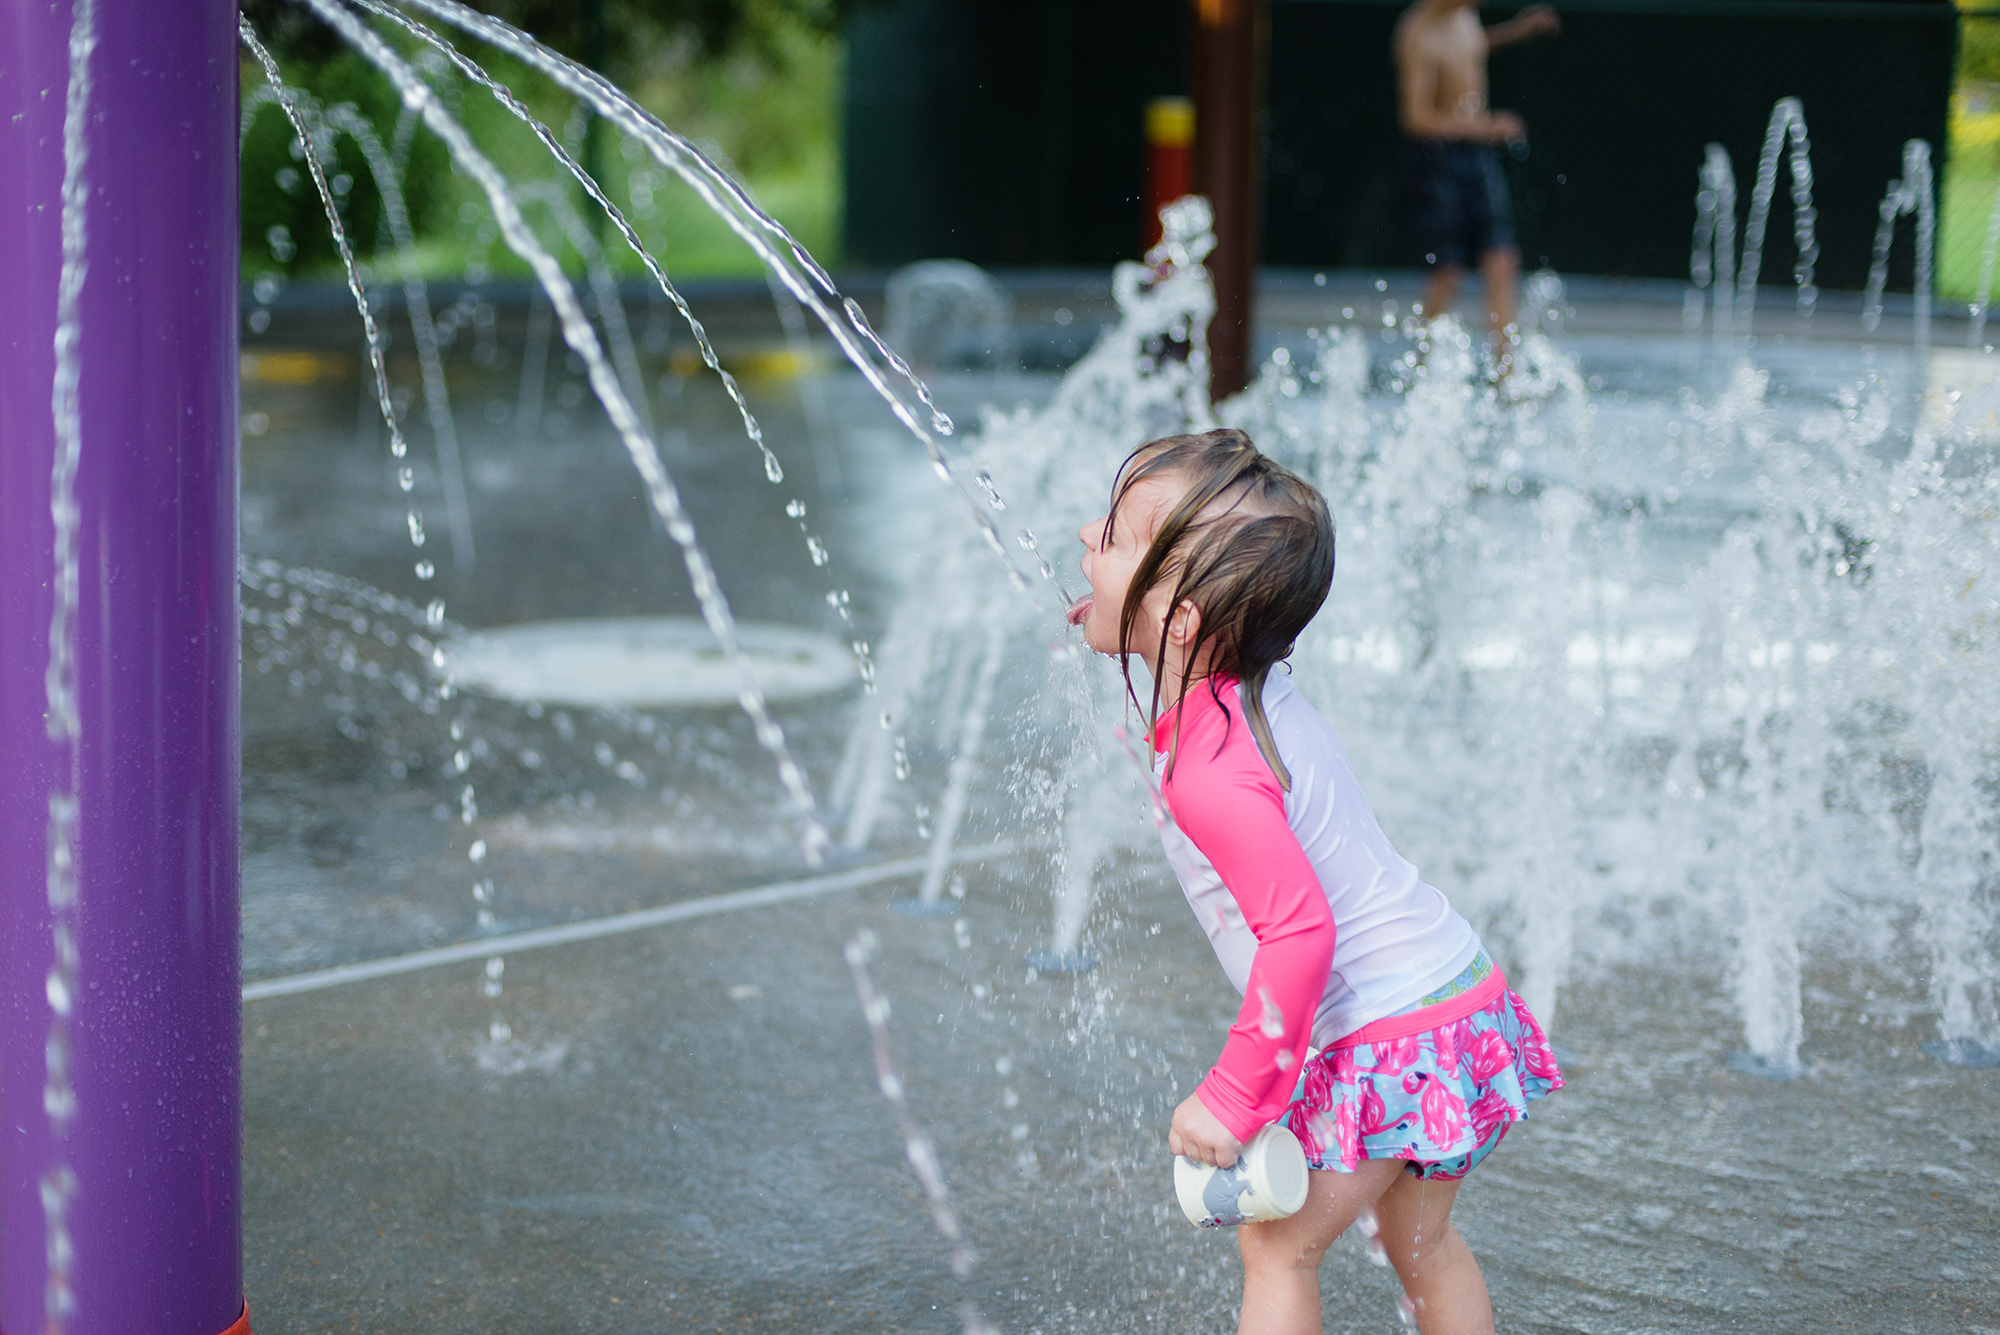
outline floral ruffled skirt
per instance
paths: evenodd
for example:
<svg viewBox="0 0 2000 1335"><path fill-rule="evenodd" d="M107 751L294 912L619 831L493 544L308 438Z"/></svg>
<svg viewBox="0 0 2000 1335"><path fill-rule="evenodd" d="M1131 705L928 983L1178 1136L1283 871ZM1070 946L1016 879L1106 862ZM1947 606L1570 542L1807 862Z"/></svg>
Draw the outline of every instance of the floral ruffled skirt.
<svg viewBox="0 0 2000 1335"><path fill-rule="evenodd" d="M1412 1171L1425 1178L1460 1179L1500 1143L1511 1123L1528 1116L1528 1104L1563 1086L1564 1081L1541 1028L1521 998L1503 985L1497 997L1481 1009L1406 1036L1331 1048L1308 1060L1284 1122L1301 1142L1311 1169L1353 1171L1363 1159L1407 1159Z"/></svg>

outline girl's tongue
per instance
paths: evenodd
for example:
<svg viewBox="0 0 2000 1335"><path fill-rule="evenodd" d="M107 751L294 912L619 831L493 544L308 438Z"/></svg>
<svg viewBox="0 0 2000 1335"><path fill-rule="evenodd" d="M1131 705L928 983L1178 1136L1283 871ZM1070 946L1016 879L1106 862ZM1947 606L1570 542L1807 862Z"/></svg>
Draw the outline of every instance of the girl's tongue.
<svg viewBox="0 0 2000 1335"><path fill-rule="evenodd" d="M1067 621L1070 626L1080 626L1089 613L1094 601L1092 595L1086 594L1080 598L1070 606L1067 612Z"/></svg>

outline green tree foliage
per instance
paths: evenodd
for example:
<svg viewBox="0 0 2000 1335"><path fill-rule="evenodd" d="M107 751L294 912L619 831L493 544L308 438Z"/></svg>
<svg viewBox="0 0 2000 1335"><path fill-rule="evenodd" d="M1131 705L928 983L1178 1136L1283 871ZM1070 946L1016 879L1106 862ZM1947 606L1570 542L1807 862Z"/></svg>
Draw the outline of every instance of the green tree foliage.
<svg viewBox="0 0 2000 1335"><path fill-rule="evenodd" d="M744 56L781 66L787 37L801 28L831 35L868 0L487 0L476 7L527 32L564 55L584 61L618 82L641 72L662 46L688 45L704 60ZM342 43L300 0L242 0L241 10L281 60L323 64L343 52ZM590 59L600 45L602 64Z"/></svg>
<svg viewBox="0 0 2000 1335"><path fill-rule="evenodd" d="M242 244L246 271L310 272L336 266L337 253L321 202L286 116L274 105L259 110L242 146ZM319 62L297 56L303 42L290 45L295 57L283 63L287 84L309 93L324 106L351 103L374 125L385 146L392 137L401 103L385 80L358 55L338 47ZM335 139L336 158L323 164L352 244L364 256L375 250L383 225L380 193L362 152L348 137ZM412 140L403 183L413 225L421 235L439 222L449 167L447 151L433 138L420 134ZM263 83L262 67L245 62L245 89Z"/></svg>
<svg viewBox="0 0 2000 1335"><path fill-rule="evenodd" d="M791 35L801 30L831 35L857 5L855 0L487 0L481 7L566 55L592 66L622 85L645 74L665 51L678 50L706 62L747 59L778 70L786 66Z"/></svg>
<svg viewBox="0 0 2000 1335"><path fill-rule="evenodd" d="M673 127L719 152L820 253L838 244L838 29L850 11L871 0L478 0L479 7L609 76ZM246 274L327 272L338 262L324 214L286 119L275 106L260 110L243 145L242 241ZM296 0L243 0L242 11L280 62L286 81L329 106L350 101L372 122L384 143L390 142L402 106L387 82ZM432 135L419 131L413 141L403 190L427 261L447 269L461 260L473 226L465 221L482 208ZM364 259L383 243L380 196L360 151L343 136L328 167L349 236ZM718 224L671 196L661 196L656 218L672 237L683 271L733 271L744 266ZM524 180L553 174L544 155L482 93L465 95L462 116L504 169ZM560 132L573 104L540 76L472 43L467 48ZM632 160L614 151L599 155L593 165L619 198ZM245 92L263 83L261 69L245 60ZM415 54L402 35L383 27L391 42ZM507 255L492 254L503 271L513 267Z"/></svg>
<svg viewBox="0 0 2000 1335"><path fill-rule="evenodd" d="M1957 83L1962 88L1971 83L2000 87L2000 21L1982 16L1961 19L1959 26L1959 44L1957 68Z"/></svg>

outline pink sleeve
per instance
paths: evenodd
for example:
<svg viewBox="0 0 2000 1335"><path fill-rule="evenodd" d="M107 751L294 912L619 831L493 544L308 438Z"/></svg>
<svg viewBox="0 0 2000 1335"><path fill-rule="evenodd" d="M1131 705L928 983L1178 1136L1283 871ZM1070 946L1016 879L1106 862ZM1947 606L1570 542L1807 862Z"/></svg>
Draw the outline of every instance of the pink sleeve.
<svg viewBox="0 0 2000 1335"><path fill-rule="evenodd" d="M1179 740L1177 760L1162 789L1176 823L1214 867L1258 942L1241 1009L1218 1061L1196 1091L1198 1098L1243 1142L1281 1114L1290 1101L1309 1040L1312 1020L1325 993L1335 946L1335 923L1318 876L1288 824L1283 792L1257 746L1231 692L1229 718L1213 707L1200 710Z"/></svg>

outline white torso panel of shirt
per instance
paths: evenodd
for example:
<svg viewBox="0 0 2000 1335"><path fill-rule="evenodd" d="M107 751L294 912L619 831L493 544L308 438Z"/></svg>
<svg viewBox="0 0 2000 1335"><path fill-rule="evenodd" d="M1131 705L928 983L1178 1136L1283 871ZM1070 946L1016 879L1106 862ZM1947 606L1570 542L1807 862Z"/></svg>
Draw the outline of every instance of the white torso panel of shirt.
<svg viewBox="0 0 2000 1335"><path fill-rule="evenodd" d="M1392 845L1379 826L1349 764L1345 749L1332 726L1279 670L1267 678L1263 700L1277 749L1292 779L1284 802L1288 825L1315 870L1333 913L1337 940L1328 984L1313 1021L1312 1044L1320 1049L1371 1022L1393 1015L1456 977L1475 958L1481 944L1474 930ZM1235 990L1244 992L1258 943L1214 866L1178 827L1170 822L1162 830L1164 852ZM1235 728L1247 729L1238 683L1224 690ZM1200 763L1199 757L1183 753L1176 764ZM1164 771L1166 754L1155 755L1156 769Z"/></svg>

